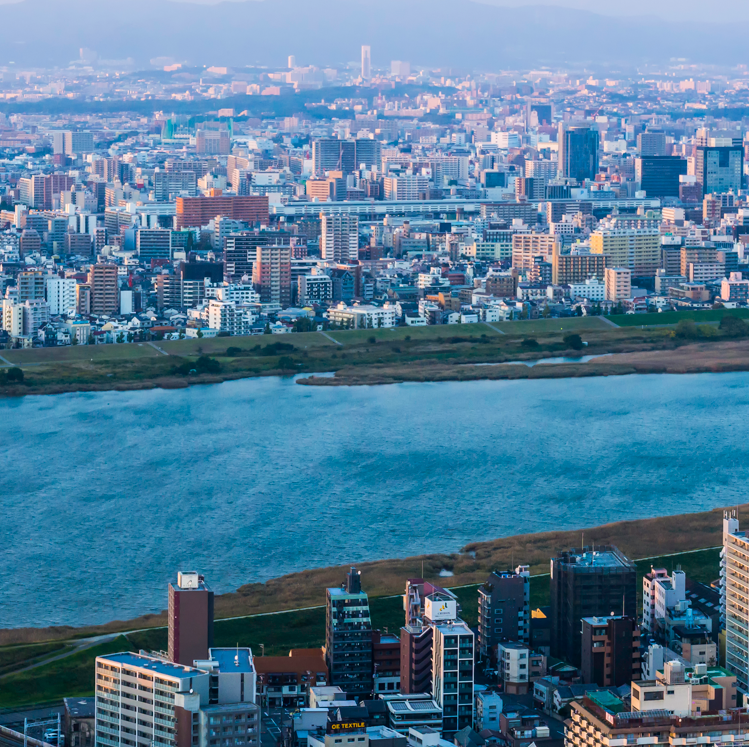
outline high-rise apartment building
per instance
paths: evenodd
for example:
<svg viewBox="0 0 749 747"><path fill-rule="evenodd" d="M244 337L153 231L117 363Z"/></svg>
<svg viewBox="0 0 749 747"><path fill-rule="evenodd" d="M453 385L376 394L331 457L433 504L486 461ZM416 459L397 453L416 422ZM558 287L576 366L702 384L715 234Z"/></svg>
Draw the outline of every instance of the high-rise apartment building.
<svg viewBox="0 0 749 747"><path fill-rule="evenodd" d="M432 697L443 710L443 731L449 736L464 728L472 726L473 720L474 652L474 634L465 622L458 617L457 603L453 595L435 592L426 597L424 607L424 622L432 628Z"/></svg>
<svg viewBox="0 0 749 747"><path fill-rule="evenodd" d="M661 243L660 232L658 228L622 228L610 223L603 222L590 236L591 253L605 255L607 267L628 268L634 277L654 277L660 266L661 256Z"/></svg>
<svg viewBox="0 0 749 747"><path fill-rule="evenodd" d="M41 271L26 271L19 273L17 281L18 295L17 302L22 303L28 300L45 300L45 277Z"/></svg>
<svg viewBox="0 0 749 747"><path fill-rule="evenodd" d="M561 285L577 283L583 283L590 278L604 279L604 273L607 259L605 255L585 253L563 254L555 250L552 254L552 284Z"/></svg>
<svg viewBox="0 0 749 747"><path fill-rule="evenodd" d="M416 174L409 174L400 176L391 176L383 178L383 184L384 196L386 200L414 200L425 199L429 194L430 183L428 177Z"/></svg>
<svg viewBox="0 0 749 747"><path fill-rule="evenodd" d="M724 512L723 525L723 547L721 555L721 597L722 621L725 627L725 668L736 676L738 689L745 694L749 693L749 600L746 593L749 588L749 539L744 532L740 531L737 510L733 509Z"/></svg>
<svg viewBox="0 0 749 747"><path fill-rule="evenodd" d="M232 747L258 747L260 742L260 710L256 702L256 674L251 650L247 648L214 648L192 666L179 664L154 656L132 653L119 653L97 657L95 675L96 686L95 747Z"/></svg>
<svg viewBox="0 0 749 747"><path fill-rule="evenodd" d="M373 687L373 679L372 628L367 594L361 590L361 573L353 566L346 576L346 582L339 588L328 588L326 592L326 660L330 674L329 685L340 686L350 697L359 698L369 696Z"/></svg>
<svg viewBox="0 0 749 747"><path fill-rule="evenodd" d="M534 258L539 256L548 257L559 251L559 238L555 235L530 232L525 233L515 233L512 237L512 267L519 270L529 271L534 269Z"/></svg>
<svg viewBox="0 0 749 747"><path fill-rule="evenodd" d="M641 672L640 649L640 632L635 619L620 615L612 615L605 617L586 617L582 619L581 669L584 682L597 684L602 687L619 687L640 679Z"/></svg>
<svg viewBox="0 0 749 747"><path fill-rule="evenodd" d="M253 283L259 295L262 303L280 304L283 308L291 303L291 247L278 245L262 245L257 247L255 260L253 266Z"/></svg>
<svg viewBox="0 0 749 747"><path fill-rule="evenodd" d="M567 551L551 560L551 597L550 612L551 634L551 655L579 667L581 662L581 620L585 617L600 617L620 613L635 619L637 612L636 565L613 546L599 546Z"/></svg>
<svg viewBox="0 0 749 747"><path fill-rule="evenodd" d="M106 263L99 263L91 266L88 276L88 284L90 288L90 310L93 315L112 314L118 314L120 305L119 298L118 270L117 265Z"/></svg>
<svg viewBox="0 0 749 747"><path fill-rule="evenodd" d="M605 297L607 301L617 303L631 298L631 282L632 272L628 268L616 267L607 267L605 270L604 285L605 283Z"/></svg>
<svg viewBox="0 0 749 747"><path fill-rule="evenodd" d="M328 214L322 213L320 217L321 225L320 249L322 259L339 263L345 263L358 259L359 239L359 223L357 217L344 213Z"/></svg>
<svg viewBox="0 0 749 747"><path fill-rule="evenodd" d="M204 577L195 572L178 572L176 583L169 583L168 620L168 655L172 662L188 666L197 660L206 659L213 642L214 602L214 594L205 583Z"/></svg>
<svg viewBox="0 0 749 747"><path fill-rule="evenodd" d="M579 183L594 179L598 171L599 159L599 133L592 125L572 125L560 122L558 134L558 150L559 154L558 165L560 176L576 179Z"/></svg>
<svg viewBox="0 0 749 747"><path fill-rule="evenodd" d="M513 641L528 644L530 632L530 575L529 566L519 566L513 571L494 571L478 590L478 648L482 657L493 657L496 644L505 641Z"/></svg>
<svg viewBox="0 0 749 747"><path fill-rule="evenodd" d="M371 71L371 48L368 44L361 47L361 76L363 80L370 80L372 76Z"/></svg>
<svg viewBox="0 0 749 747"><path fill-rule="evenodd" d="M45 293L47 302L49 305L50 314L55 315L61 315L75 309L76 305L76 280L72 278L64 278L57 276L50 276L45 279Z"/></svg>
<svg viewBox="0 0 749 747"><path fill-rule="evenodd" d="M679 569L673 571L671 575L663 568L658 569L651 566L651 571L643 576L643 597L642 632L650 638L654 639L658 638L658 620L665 619L667 610L686 600L686 577L684 572Z"/></svg>

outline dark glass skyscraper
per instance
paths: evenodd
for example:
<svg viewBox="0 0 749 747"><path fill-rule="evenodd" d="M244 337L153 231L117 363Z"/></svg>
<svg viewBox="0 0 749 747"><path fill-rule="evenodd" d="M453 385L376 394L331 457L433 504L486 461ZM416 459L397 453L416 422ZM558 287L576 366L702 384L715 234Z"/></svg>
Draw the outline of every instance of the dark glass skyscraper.
<svg viewBox="0 0 749 747"><path fill-rule="evenodd" d="M599 132L589 125L571 125L560 123L558 139L559 157L559 170L562 177L575 178L580 184L586 179L594 179L598 169Z"/></svg>

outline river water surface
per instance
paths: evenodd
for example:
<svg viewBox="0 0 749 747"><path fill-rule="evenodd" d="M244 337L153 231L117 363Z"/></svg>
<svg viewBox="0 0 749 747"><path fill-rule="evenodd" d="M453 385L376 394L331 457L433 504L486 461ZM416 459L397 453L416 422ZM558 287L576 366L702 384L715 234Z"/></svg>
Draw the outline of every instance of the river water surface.
<svg viewBox="0 0 749 747"><path fill-rule="evenodd" d="M745 502L749 463L749 373L677 376L651 375L580 379L409 384L374 387L304 387L279 378L250 379L173 391L85 393L0 400L0 503L0 627L92 624L132 617L166 607L166 585L179 569L200 571L217 592L311 567L433 552L453 552L471 541L528 532L585 527L616 520L685 512Z"/></svg>

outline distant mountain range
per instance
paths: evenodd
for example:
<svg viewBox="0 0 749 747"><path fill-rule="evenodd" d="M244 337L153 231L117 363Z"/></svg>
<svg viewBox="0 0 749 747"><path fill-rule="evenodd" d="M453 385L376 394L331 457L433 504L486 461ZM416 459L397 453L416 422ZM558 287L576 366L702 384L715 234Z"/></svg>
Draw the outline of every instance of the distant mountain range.
<svg viewBox="0 0 749 747"><path fill-rule="evenodd" d="M81 47L90 48L106 59L133 59L140 68L148 67L150 59L166 57L196 65L246 66L254 63L283 66L288 54L295 54L298 64L333 64L357 60L361 44L371 44L373 67L387 67L391 59L404 59L422 65L492 70L575 64L595 69L629 67L684 58L693 63L731 65L745 62L749 23L724 24L663 22L653 18L614 18L587 11L541 5L509 8L462 0L266 0L201 5L165 0L129 0L123 3L104 0L25 0L0 7L0 66L12 62L22 67L64 64L77 58Z"/></svg>

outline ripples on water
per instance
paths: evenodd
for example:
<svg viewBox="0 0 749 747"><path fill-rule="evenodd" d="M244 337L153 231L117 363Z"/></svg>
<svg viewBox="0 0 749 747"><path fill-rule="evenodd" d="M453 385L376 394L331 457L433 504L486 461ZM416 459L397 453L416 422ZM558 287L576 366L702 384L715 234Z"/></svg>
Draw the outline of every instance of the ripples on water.
<svg viewBox="0 0 749 747"><path fill-rule="evenodd" d="M456 551L467 542L529 532L590 526L615 520L700 510L744 501L749 429L749 375L741 373L502 382L498 381L339 388L300 387L289 380L266 378L172 391L87 393L0 401L5 448L0 455L0 493L2 500L0 571L4 580L0 627L98 623L164 609L167 583L180 568L200 570L217 592L310 567L424 553Z"/></svg>

